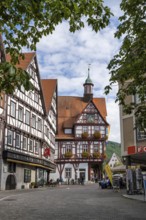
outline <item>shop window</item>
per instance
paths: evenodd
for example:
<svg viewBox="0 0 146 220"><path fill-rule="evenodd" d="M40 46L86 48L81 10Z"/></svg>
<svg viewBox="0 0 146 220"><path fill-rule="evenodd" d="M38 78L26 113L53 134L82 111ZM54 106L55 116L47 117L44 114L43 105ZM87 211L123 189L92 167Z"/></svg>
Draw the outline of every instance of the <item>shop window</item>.
<svg viewBox="0 0 146 220"><path fill-rule="evenodd" d="M31 182L31 170L29 169L24 169L24 183L28 183Z"/></svg>

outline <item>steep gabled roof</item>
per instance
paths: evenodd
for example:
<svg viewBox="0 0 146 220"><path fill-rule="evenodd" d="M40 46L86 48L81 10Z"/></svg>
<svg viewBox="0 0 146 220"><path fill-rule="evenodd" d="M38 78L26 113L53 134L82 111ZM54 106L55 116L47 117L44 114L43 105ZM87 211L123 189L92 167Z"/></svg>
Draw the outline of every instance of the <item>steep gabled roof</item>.
<svg viewBox="0 0 146 220"><path fill-rule="evenodd" d="M62 96L61 96L59 96L58 99L58 137L66 138L73 137L73 135L65 135L63 129L64 128L72 128L77 119L82 112L88 104L89 103L85 102L83 97ZM93 98L93 100L92 100L94 104L99 111L101 115L104 119L106 121L107 112L106 109L105 99L103 98Z"/></svg>
<svg viewBox="0 0 146 220"><path fill-rule="evenodd" d="M20 58L19 59L19 64L16 65L16 67L19 67L23 69L24 70L26 70L29 65L36 54L35 52L31 52L27 53L23 53L24 57L24 59ZM6 54L6 61L10 62L11 61L11 57L10 54Z"/></svg>
<svg viewBox="0 0 146 220"><path fill-rule="evenodd" d="M23 60L21 56L19 59L19 64L16 65L17 68L19 68L19 67L23 69L24 70L26 70L31 63L33 59L34 59L36 63L36 67L37 69L36 74L38 78L39 88L40 86L40 92L42 104L43 109L45 114L46 114L45 102L44 100L43 93L40 80L40 76L38 64L36 54L36 52L30 52L26 53L23 53L24 57L24 58ZM9 62L11 61L11 57L10 54L6 54L6 61Z"/></svg>
<svg viewBox="0 0 146 220"><path fill-rule="evenodd" d="M46 112L48 112L50 110L52 98L57 86L57 79L42 79L41 82L42 89L45 103Z"/></svg>

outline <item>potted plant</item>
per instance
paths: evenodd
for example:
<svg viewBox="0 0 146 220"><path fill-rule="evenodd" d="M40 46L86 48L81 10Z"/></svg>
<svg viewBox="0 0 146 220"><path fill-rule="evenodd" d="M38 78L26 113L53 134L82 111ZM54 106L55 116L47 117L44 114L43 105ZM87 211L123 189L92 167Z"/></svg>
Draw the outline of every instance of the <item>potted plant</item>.
<svg viewBox="0 0 146 220"><path fill-rule="evenodd" d="M100 138L101 140L101 135L100 131L95 131L94 134L94 138L99 140Z"/></svg>
<svg viewBox="0 0 146 220"><path fill-rule="evenodd" d="M35 182L31 182L30 184L30 188L35 188L36 184Z"/></svg>
<svg viewBox="0 0 146 220"><path fill-rule="evenodd" d="M93 158L100 158L101 156L102 155L98 152L93 152Z"/></svg>
<svg viewBox="0 0 146 220"><path fill-rule="evenodd" d="M73 155L71 151L69 151L64 154L65 158L71 158Z"/></svg>
<svg viewBox="0 0 146 220"><path fill-rule="evenodd" d="M82 158L88 158L89 156L89 152L84 151L83 153L82 151Z"/></svg>
<svg viewBox="0 0 146 220"><path fill-rule="evenodd" d="M89 135L88 132L84 132L83 131L82 136L83 139L87 139Z"/></svg>

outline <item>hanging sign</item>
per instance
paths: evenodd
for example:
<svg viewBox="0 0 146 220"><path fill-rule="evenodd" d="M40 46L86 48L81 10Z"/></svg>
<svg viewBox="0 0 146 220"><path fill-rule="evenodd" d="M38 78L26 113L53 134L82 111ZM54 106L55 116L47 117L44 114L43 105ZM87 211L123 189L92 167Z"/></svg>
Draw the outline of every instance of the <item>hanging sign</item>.
<svg viewBox="0 0 146 220"><path fill-rule="evenodd" d="M50 148L45 148L44 151L44 157L50 156Z"/></svg>

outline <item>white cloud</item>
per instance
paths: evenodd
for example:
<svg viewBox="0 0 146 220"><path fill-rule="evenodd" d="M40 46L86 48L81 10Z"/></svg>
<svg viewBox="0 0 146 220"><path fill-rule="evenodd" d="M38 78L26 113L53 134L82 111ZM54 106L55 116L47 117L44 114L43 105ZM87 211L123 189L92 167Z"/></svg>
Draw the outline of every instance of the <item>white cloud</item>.
<svg viewBox="0 0 146 220"><path fill-rule="evenodd" d="M84 91L83 85L87 76L88 70L88 64L91 63L90 75L94 84L94 97L105 97L104 92L104 88L109 82L109 77L107 66L110 60L113 56L118 50L120 46L119 40L115 39L114 34L116 30L117 19L116 17L111 19L111 24L106 28L98 33L96 33L88 27L86 27L80 31L78 31L74 34L69 32L68 24L65 22L58 26L52 35L45 37L43 37L37 47L37 55L39 63L39 67L42 78L57 78L58 80L59 94L64 95L82 96ZM111 94L106 97L107 103L107 111L108 115L107 120L111 126L110 140L120 142L119 115L119 109L118 105L114 101L117 88L115 85ZM109 1L106 1L116 14L117 17L121 13L119 7L119 0L113 0Z"/></svg>

